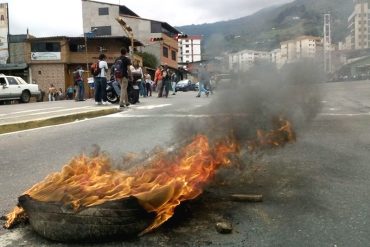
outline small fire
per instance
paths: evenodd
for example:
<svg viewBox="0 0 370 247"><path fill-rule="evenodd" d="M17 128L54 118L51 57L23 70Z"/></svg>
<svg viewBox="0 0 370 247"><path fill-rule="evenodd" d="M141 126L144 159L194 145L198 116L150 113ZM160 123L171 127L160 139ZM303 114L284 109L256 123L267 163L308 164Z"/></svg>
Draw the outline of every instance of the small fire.
<svg viewBox="0 0 370 247"><path fill-rule="evenodd" d="M34 199L45 202L61 202L66 205L70 205L76 210L102 204L108 201L112 201L133 196L137 198L141 206L147 211L156 213L156 217L153 223L142 233L146 233L156 228L165 222L174 214L174 210L182 201L194 199L202 193L204 187L214 176L216 171L221 167L229 167L231 163L231 157L240 153L241 145L232 138L228 138L212 145L206 136L198 135L189 144L185 146L175 155L164 151L157 153L140 168L130 173L112 168L108 157L103 155L92 157L81 155L71 160L61 171L50 175L25 192ZM289 122L280 118L277 124L277 129L268 132L257 130L257 139L246 144L250 151L256 151L258 147L273 147L295 140L295 135ZM8 220L4 226L9 229L19 218L26 216L22 208L17 207L7 215Z"/></svg>

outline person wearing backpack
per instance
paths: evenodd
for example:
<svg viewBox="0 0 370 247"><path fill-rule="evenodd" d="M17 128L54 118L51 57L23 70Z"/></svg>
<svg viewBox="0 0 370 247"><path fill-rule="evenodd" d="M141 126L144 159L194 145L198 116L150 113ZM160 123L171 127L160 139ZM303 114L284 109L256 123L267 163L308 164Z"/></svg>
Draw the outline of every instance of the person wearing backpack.
<svg viewBox="0 0 370 247"><path fill-rule="evenodd" d="M74 72L73 73L74 81L75 85L77 88L77 94L76 101L83 101L85 100L84 97L85 92L84 88L83 75L84 71L81 66L78 66Z"/></svg>
<svg viewBox="0 0 370 247"><path fill-rule="evenodd" d="M93 71L92 72L94 76L95 86L95 104L98 105L105 104L103 105L108 105L107 98L106 90L107 82L106 73L108 69L108 66L106 61L106 55L104 54L100 54L98 63L94 66L93 66L95 70Z"/></svg>
<svg viewBox="0 0 370 247"><path fill-rule="evenodd" d="M130 105L128 101L128 94L127 89L129 80L132 80L132 77L130 69L131 61L127 56L127 49L124 47L120 50L121 56L116 60L114 68L116 72L115 73L116 80L120 83L121 89L120 99L119 104L120 109L124 109L122 108L127 107Z"/></svg>

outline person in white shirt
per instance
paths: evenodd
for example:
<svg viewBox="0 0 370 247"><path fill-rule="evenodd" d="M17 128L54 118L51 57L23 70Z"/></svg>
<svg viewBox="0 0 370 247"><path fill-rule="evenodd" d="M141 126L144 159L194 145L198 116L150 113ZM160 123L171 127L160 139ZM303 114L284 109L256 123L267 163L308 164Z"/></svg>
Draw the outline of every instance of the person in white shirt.
<svg viewBox="0 0 370 247"><path fill-rule="evenodd" d="M139 98L139 93L140 91L141 95L144 95L143 90L143 82L144 82L143 78L144 78L142 69L138 61L134 61L133 65L130 66L131 74L133 78L132 84L134 89L136 85L137 86L139 87L139 91L133 90L133 94L132 92L133 98L133 104L138 103L140 103Z"/></svg>
<svg viewBox="0 0 370 247"><path fill-rule="evenodd" d="M100 54L99 57L99 64L100 72L95 78L95 104L99 105L103 104L105 105L110 104L107 102L107 98L106 89L107 81L106 74L107 76L108 66L106 61L106 55L104 54Z"/></svg>

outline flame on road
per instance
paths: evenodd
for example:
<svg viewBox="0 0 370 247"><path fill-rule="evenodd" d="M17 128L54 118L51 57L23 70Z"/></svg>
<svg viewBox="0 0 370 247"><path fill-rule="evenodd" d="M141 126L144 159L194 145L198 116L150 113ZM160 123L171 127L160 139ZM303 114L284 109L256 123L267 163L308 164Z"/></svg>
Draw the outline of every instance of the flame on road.
<svg viewBox="0 0 370 247"><path fill-rule="evenodd" d="M77 211L81 209L132 196L136 197L143 208L147 211L157 213L154 221L143 233L150 231L156 228L166 221L174 214L174 210L182 201L194 199L202 193L204 187L214 176L218 168L231 166L231 157L238 154L243 145L236 142L232 136L211 144L206 136L198 135L189 143L181 148L179 152L158 152L148 160L138 169L129 173L118 169L113 169L107 156L101 155L90 157L83 155L74 158L59 172L49 175L42 181L36 184L24 193L39 201L46 202L61 202L66 205L71 205ZM258 130L256 139L243 144L253 153L259 149L275 147L295 140L295 135L289 122L280 118L276 122L276 129L269 131ZM17 207L7 215L8 220L4 226L9 229L19 218L25 216L22 208Z"/></svg>

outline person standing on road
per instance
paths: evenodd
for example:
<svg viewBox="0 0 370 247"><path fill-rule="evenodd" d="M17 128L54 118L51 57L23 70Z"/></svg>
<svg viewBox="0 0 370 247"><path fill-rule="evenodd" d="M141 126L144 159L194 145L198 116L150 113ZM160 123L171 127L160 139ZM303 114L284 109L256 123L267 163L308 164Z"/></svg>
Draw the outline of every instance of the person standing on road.
<svg viewBox="0 0 370 247"><path fill-rule="evenodd" d="M160 64L157 69L155 73L154 82L154 86L155 90L153 91L158 91L158 97L162 97L162 91L161 93L160 88L162 88L162 72L163 68Z"/></svg>
<svg viewBox="0 0 370 247"><path fill-rule="evenodd" d="M167 98L169 93L169 89L171 85L171 79L170 72L167 65L164 65L162 72L162 85L160 89L159 89L162 94L164 90L165 91L165 95L163 95Z"/></svg>
<svg viewBox="0 0 370 247"><path fill-rule="evenodd" d="M203 91L208 98L209 92L205 87L206 84L209 83L210 78L209 71L208 73L206 65L202 66L202 64L198 74L199 84L199 91L197 96L195 97L200 97Z"/></svg>
<svg viewBox="0 0 370 247"><path fill-rule="evenodd" d="M115 68L120 70L120 72L118 76L116 72L116 80L120 83L121 89L119 105L120 109L122 109L126 106L127 107L130 105L128 101L128 94L127 89L129 80L132 80L132 77L130 69L131 61L127 56L127 50L124 46L122 49L121 47L121 55L118 59L122 60L121 61L121 68Z"/></svg>
<svg viewBox="0 0 370 247"><path fill-rule="evenodd" d="M178 77L175 71L171 71L171 81L173 93L171 94L174 95L176 94L176 84L178 81Z"/></svg>
<svg viewBox="0 0 370 247"><path fill-rule="evenodd" d="M99 105L103 104L106 105L108 104L107 99L106 88L107 82L106 73L108 69L108 66L106 61L106 55L104 54L100 54L99 57L99 61L98 65L100 69L100 73L95 77L95 104Z"/></svg>
<svg viewBox="0 0 370 247"><path fill-rule="evenodd" d="M133 65L131 66L130 67L131 72L133 79L132 85L134 86L135 85L139 87L139 91L137 95L135 92L135 103L140 103L139 96L140 95L144 96L144 88L143 86L144 82L143 78L144 78L142 69L139 63L139 61L134 61Z"/></svg>
<svg viewBox="0 0 370 247"><path fill-rule="evenodd" d="M54 85L51 83L48 90L48 100L51 101L55 101L55 98L57 91Z"/></svg>
<svg viewBox="0 0 370 247"><path fill-rule="evenodd" d="M150 97L152 96L152 83L151 76L147 71L144 75L145 84L147 96Z"/></svg>
<svg viewBox="0 0 370 247"><path fill-rule="evenodd" d="M85 92L84 87L83 75L84 71L81 66L78 66L76 70L73 73L74 80L75 84L77 87L77 94L76 101L83 101L85 100L84 97Z"/></svg>

